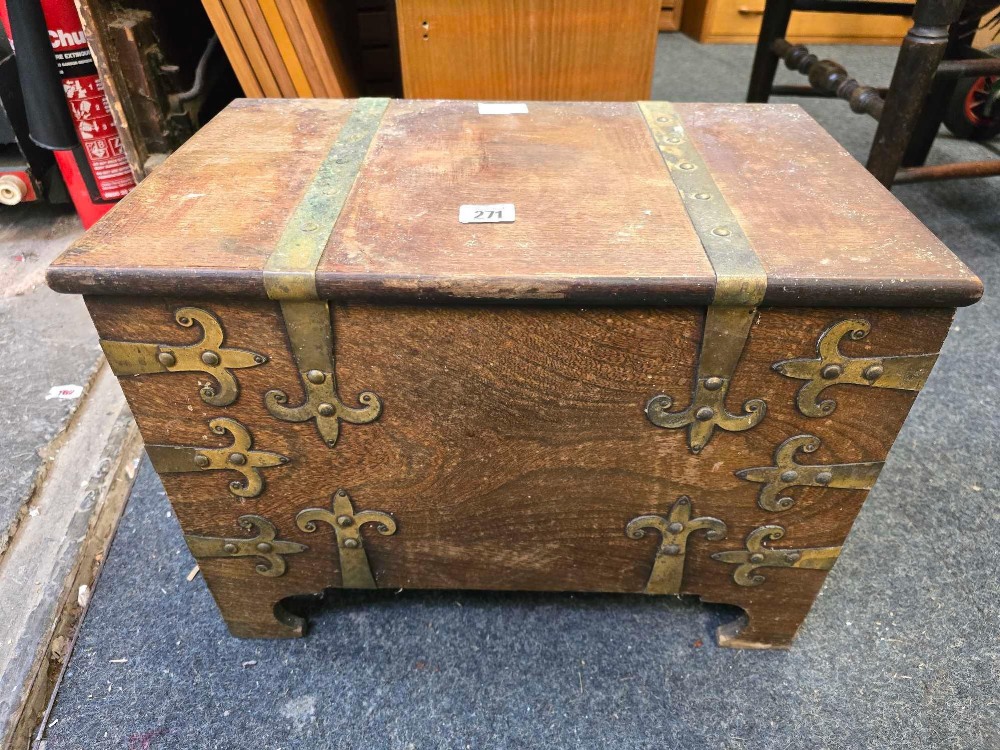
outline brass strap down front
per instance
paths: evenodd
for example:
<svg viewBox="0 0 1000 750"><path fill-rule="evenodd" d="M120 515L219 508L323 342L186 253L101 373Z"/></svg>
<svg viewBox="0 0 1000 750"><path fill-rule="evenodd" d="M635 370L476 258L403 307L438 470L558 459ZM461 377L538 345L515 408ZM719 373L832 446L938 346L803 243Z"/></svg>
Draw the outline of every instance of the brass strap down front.
<svg viewBox="0 0 1000 750"><path fill-rule="evenodd" d="M695 385L689 407L681 411L670 411L675 399L665 394L654 396L646 405L646 415L655 426L671 429L688 427L688 445L697 454L709 443L716 428L734 432L750 429L764 418L767 406L762 399L751 399L744 404L742 415L728 412L725 402L730 383L743 352L759 305L763 301L767 283L766 272L700 153L688 137L679 114L670 102L645 102L638 105L716 276L717 282L712 304L707 309Z"/></svg>

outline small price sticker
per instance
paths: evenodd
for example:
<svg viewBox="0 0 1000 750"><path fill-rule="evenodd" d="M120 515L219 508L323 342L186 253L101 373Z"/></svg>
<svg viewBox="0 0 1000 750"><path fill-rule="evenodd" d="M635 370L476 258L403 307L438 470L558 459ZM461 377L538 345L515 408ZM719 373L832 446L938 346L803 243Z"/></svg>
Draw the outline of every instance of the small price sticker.
<svg viewBox="0 0 1000 750"><path fill-rule="evenodd" d="M496 103L487 103L483 102L478 104L478 110L480 115L496 115L519 114L528 114L528 109L525 103L500 102Z"/></svg>
<svg viewBox="0 0 1000 750"><path fill-rule="evenodd" d="M459 223L509 223L515 221L515 208L513 204L485 204L481 205L468 204L459 206Z"/></svg>

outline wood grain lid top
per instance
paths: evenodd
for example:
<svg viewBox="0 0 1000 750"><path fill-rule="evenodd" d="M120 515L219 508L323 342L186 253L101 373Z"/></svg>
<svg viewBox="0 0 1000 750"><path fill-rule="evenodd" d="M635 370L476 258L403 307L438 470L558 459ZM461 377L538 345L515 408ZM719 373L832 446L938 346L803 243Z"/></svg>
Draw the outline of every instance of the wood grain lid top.
<svg viewBox="0 0 1000 750"><path fill-rule="evenodd" d="M320 218L311 238L309 289L322 298L428 301L526 301L592 304L708 304L716 293L717 275L638 105L630 103L528 103L521 114L482 114L476 101L396 101L366 109L377 113L369 131L359 126L356 100L239 100L206 125L49 268L49 285L67 293L237 296L268 297L264 269L274 269L294 238L306 205ZM800 108L792 105L675 104L678 117L767 276L765 305L822 305L949 306L973 303L982 292L980 280ZM514 222L461 223L461 205L513 204ZM353 176L338 196L336 176Z"/></svg>

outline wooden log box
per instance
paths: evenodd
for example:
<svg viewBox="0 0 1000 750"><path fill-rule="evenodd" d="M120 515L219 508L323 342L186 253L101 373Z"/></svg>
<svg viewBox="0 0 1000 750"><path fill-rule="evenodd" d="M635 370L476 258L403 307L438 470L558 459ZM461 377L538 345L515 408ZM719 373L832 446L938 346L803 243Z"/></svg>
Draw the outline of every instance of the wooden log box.
<svg viewBox="0 0 1000 750"><path fill-rule="evenodd" d="M943 343L955 309L980 297L981 282L796 105L530 103L507 114L483 114L475 101L239 100L206 126L52 265L48 279L57 291L83 294L193 553L232 633L242 637L297 637L304 625L281 606L285 597L339 587L495 589L689 594L742 607L748 617L721 630L723 646L788 647L813 602Z"/></svg>

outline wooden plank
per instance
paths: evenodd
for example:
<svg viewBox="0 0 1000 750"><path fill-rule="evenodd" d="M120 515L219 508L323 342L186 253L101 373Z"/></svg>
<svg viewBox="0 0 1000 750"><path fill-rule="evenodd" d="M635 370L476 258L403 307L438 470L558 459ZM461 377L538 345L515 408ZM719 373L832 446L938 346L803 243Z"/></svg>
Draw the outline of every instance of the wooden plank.
<svg viewBox="0 0 1000 750"><path fill-rule="evenodd" d="M329 96L324 79L320 71L318 63L313 56L306 37L293 6L293 0L275 0L276 6L299 59L309 86L314 96L321 97Z"/></svg>
<svg viewBox="0 0 1000 750"><path fill-rule="evenodd" d="M258 41L240 0L221 0L222 4L261 86L265 97L281 97L280 88L271 70L270 66Z"/></svg>
<svg viewBox="0 0 1000 750"><path fill-rule="evenodd" d="M263 97L263 89L235 31L222 4L222 0L202 0L203 5L245 95L249 97Z"/></svg>
<svg viewBox="0 0 1000 750"><path fill-rule="evenodd" d="M349 73L328 16L328 11L322 0L291 0L292 7L324 84L326 96L336 98L348 98L357 96L357 88Z"/></svg>
<svg viewBox="0 0 1000 750"><path fill-rule="evenodd" d="M313 91L305 72L298 51L293 43L277 5L276 0L259 0L260 9L266 20L272 36L286 67L293 84L296 95L302 97L313 97Z"/></svg>
<svg viewBox="0 0 1000 750"><path fill-rule="evenodd" d="M130 120L131 103L126 94L126 88L119 67L114 64L109 53L114 46L109 38L108 19L100 3L93 0L75 0L76 5L98 73L104 86L104 92L110 106L110 113L117 129L123 151L137 183L145 177L145 162L148 152L139 134L133 131Z"/></svg>
<svg viewBox="0 0 1000 750"><path fill-rule="evenodd" d="M263 13L258 0L241 0L242 7L272 74L283 97L289 98L297 96L296 90L288 71L285 60L276 43L269 24Z"/></svg>
<svg viewBox="0 0 1000 750"><path fill-rule="evenodd" d="M660 3L654 0L494 0L460 3L449 0L398 0L397 9L404 92L407 98L439 98L632 101L650 97Z"/></svg>

